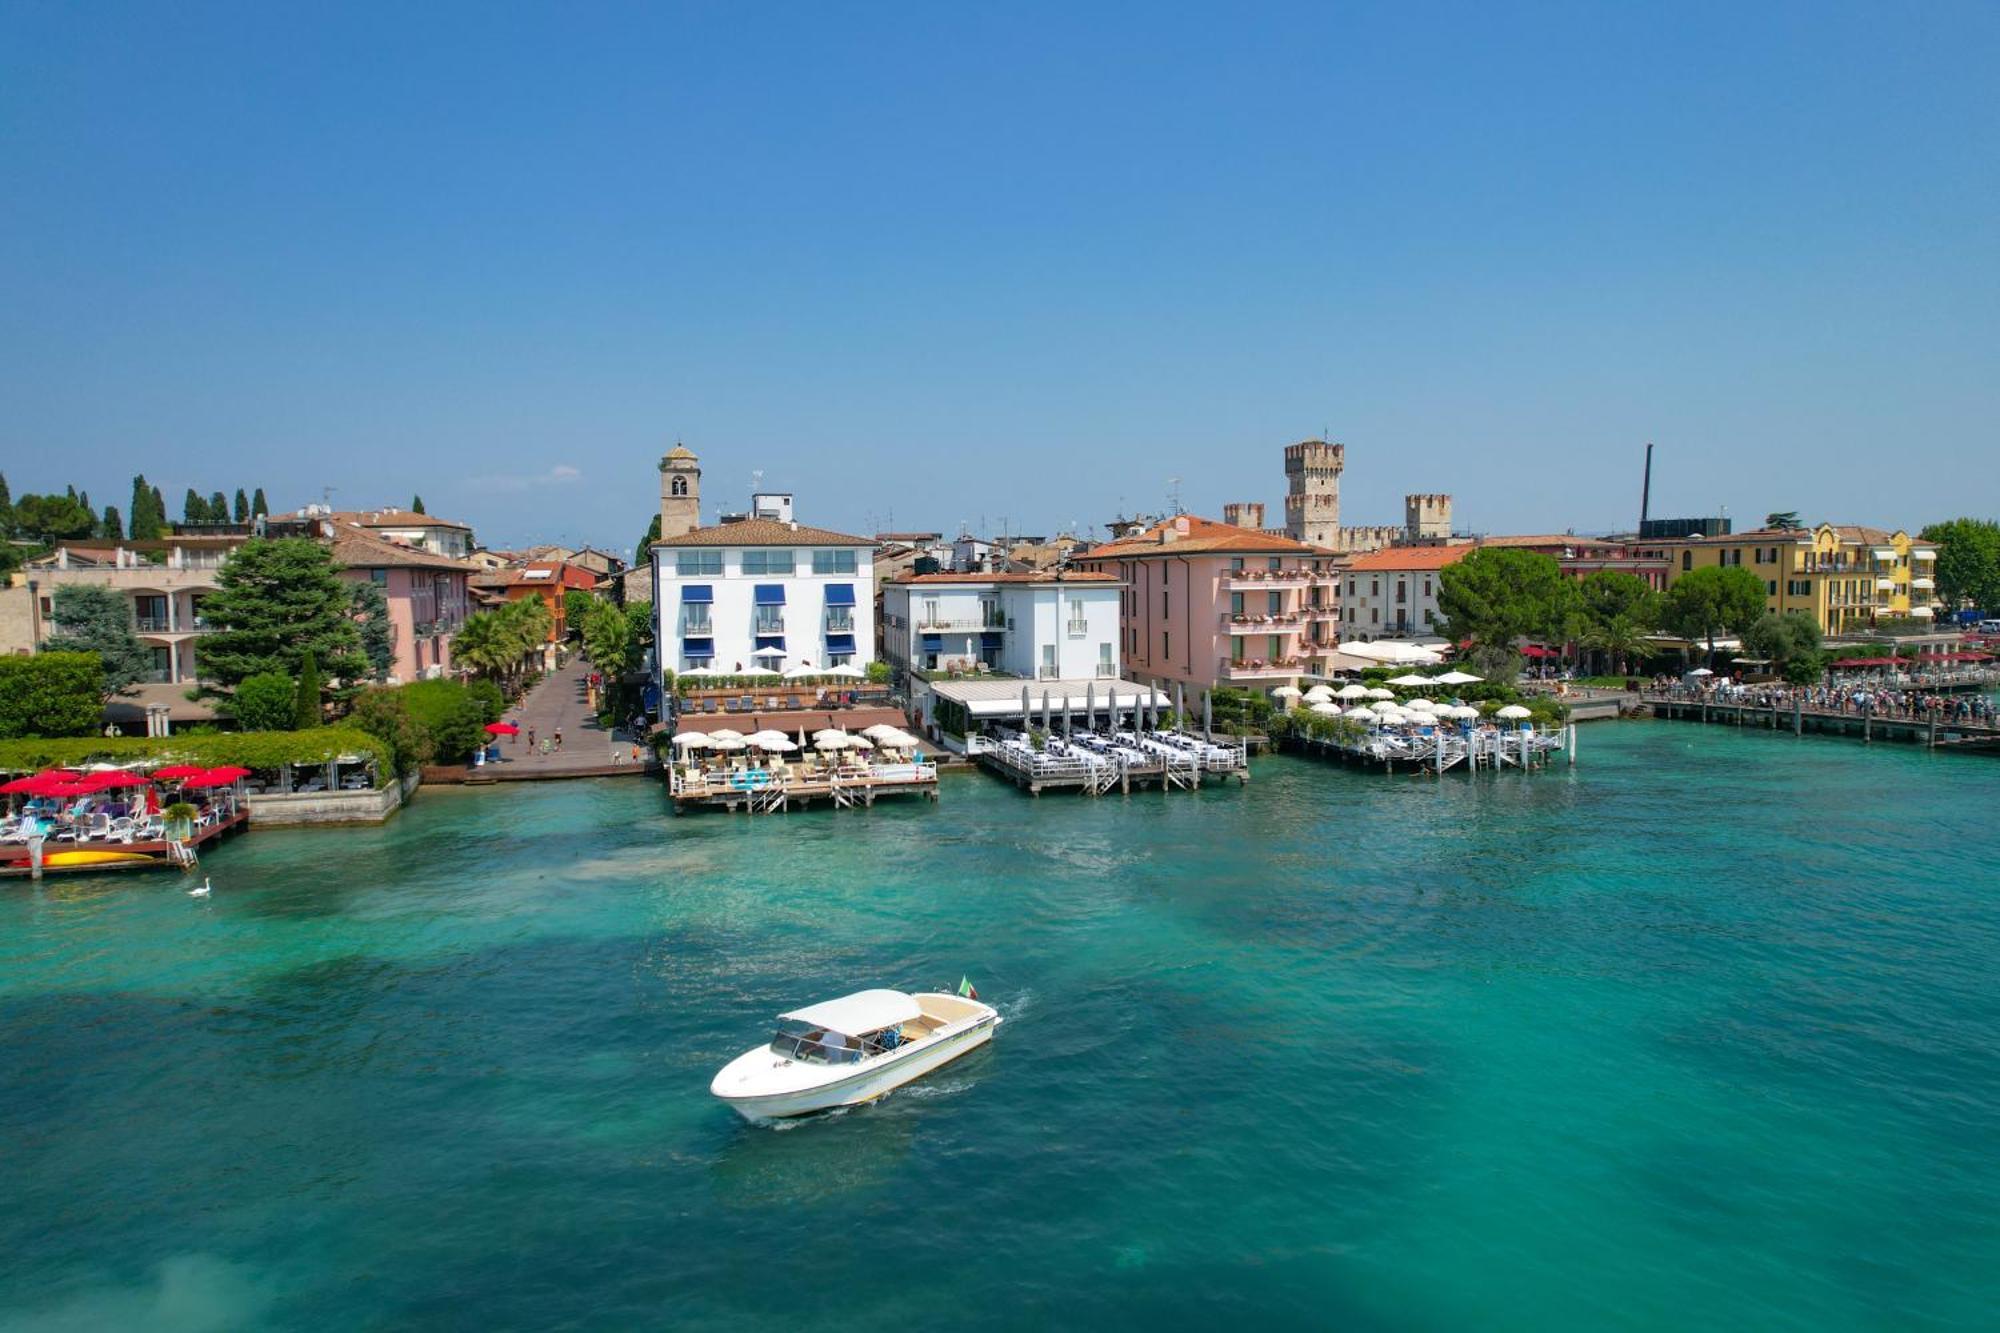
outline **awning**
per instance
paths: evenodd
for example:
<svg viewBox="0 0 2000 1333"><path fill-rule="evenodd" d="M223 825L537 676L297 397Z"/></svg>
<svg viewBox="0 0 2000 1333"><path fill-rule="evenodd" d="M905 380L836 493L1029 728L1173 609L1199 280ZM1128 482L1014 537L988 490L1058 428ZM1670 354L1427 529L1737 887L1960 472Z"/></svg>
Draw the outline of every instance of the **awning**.
<svg viewBox="0 0 2000 1333"><path fill-rule="evenodd" d="M757 584L754 588L754 602L758 605L784 605L786 600L784 584Z"/></svg>
<svg viewBox="0 0 2000 1333"><path fill-rule="evenodd" d="M998 648L1004 646L1004 633L997 631L982 631L980 637L982 647L991 648Z"/></svg>
<svg viewBox="0 0 2000 1333"><path fill-rule="evenodd" d="M1893 547L1875 547L1872 552L1875 559L1892 561L1897 559L1897 553Z"/></svg>
<svg viewBox="0 0 2000 1333"><path fill-rule="evenodd" d="M691 585L684 585L681 591L681 596L683 603L713 603L712 585Z"/></svg>
<svg viewBox="0 0 2000 1333"><path fill-rule="evenodd" d="M686 638L683 642L683 655L691 658L708 658L713 656L713 642L710 636L700 638Z"/></svg>
<svg viewBox="0 0 2000 1333"><path fill-rule="evenodd" d="M825 590L825 606L855 606L855 600L853 584L828 584Z"/></svg>
<svg viewBox="0 0 2000 1333"><path fill-rule="evenodd" d="M844 1035L856 1037L915 1020L923 1015L916 1001L905 993L884 989L863 991L837 999L818 1003L780 1015L781 1019L810 1025Z"/></svg>
<svg viewBox="0 0 2000 1333"><path fill-rule="evenodd" d="M922 634L920 647L925 651L943 651L942 635L936 634Z"/></svg>
<svg viewBox="0 0 2000 1333"><path fill-rule="evenodd" d="M777 635L755 635L754 647L758 649L772 649L785 650L785 644L784 637L781 633Z"/></svg>
<svg viewBox="0 0 2000 1333"><path fill-rule="evenodd" d="M826 648L829 653L851 653L855 651L854 642L854 635L850 633L829 633L825 636Z"/></svg>
<svg viewBox="0 0 2000 1333"><path fill-rule="evenodd" d="M1938 555L1935 548L1916 547L1912 549L1911 556L1912 560L1934 561Z"/></svg>

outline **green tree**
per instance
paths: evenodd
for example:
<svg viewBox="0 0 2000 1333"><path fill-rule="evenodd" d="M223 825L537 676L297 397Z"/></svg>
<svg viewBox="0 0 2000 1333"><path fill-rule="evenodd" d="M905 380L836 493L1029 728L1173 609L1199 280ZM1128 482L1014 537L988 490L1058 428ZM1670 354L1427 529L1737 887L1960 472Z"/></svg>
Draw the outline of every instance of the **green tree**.
<svg viewBox="0 0 2000 1333"><path fill-rule="evenodd" d="M44 544L51 544L59 541L88 539L97 530L97 516L71 495L24 494L13 505L13 518L16 536Z"/></svg>
<svg viewBox="0 0 2000 1333"><path fill-rule="evenodd" d="M168 514L163 495L159 487L156 485L151 488L151 507L157 521L155 537L167 536L169 525Z"/></svg>
<svg viewBox="0 0 2000 1333"><path fill-rule="evenodd" d="M55 589L51 597L51 617L54 627L48 642L57 651L98 653L106 701L144 680L152 668L152 652L136 635L131 605L120 592L101 586L66 584Z"/></svg>
<svg viewBox="0 0 2000 1333"><path fill-rule="evenodd" d="M1661 626L1669 632L1691 641L1705 641L1712 655L1716 634L1725 631L1741 633L1765 612L1767 600L1765 581L1740 566L1707 566L1681 575L1668 589L1661 603Z"/></svg>
<svg viewBox="0 0 2000 1333"><path fill-rule="evenodd" d="M123 540L125 535L122 517L116 506L106 506L100 523L98 535L108 540L117 541Z"/></svg>
<svg viewBox="0 0 2000 1333"><path fill-rule="evenodd" d="M1796 610L1782 614L1765 611L1742 632L1742 642L1747 653L1770 661L1778 673L1793 683L1812 683L1819 679L1825 668L1822 633L1817 620L1807 612Z"/></svg>
<svg viewBox="0 0 2000 1333"><path fill-rule="evenodd" d="M184 495L183 514L183 522L189 524L198 524L206 521L208 514L207 502L190 486Z"/></svg>
<svg viewBox="0 0 2000 1333"><path fill-rule="evenodd" d="M302 656L295 698L295 729L304 730L319 726L323 723L322 700L322 686L315 655L309 648Z"/></svg>
<svg viewBox="0 0 2000 1333"><path fill-rule="evenodd" d="M412 512L419 514L426 514L425 506L421 495L414 495L411 505Z"/></svg>
<svg viewBox="0 0 2000 1333"><path fill-rule="evenodd" d="M74 492L75 499L84 511L94 514L97 512L91 502L87 490Z"/></svg>
<svg viewBox="0 0 2000 1333"><path fill-rule="evenodd" d="M137 542L157 539L161 535L159 520L153 509L153 493L143 475L133 477L133 488L129 507L130 521L130 537Z"/></svg>
<svg viewBox="0 0 2000 1333"><path fill-rule="evenodd" d="M10 491L4 475L0 473L0 540L11 538L14 534L13 506Z"/></svg>
<svg viewBox="0 0 2000 1333"><path fill-rule="evenodd" d="M1798 511L1778 511L1767 514L1764 525L1767 529L1783 531L1794 531L1801 530L1803 526Z"/></svg>
<svg viewBox="0 0 2000 1333"><path fill-rule="evenodd" d="M591 661L605 676L608 681L614 681L629 669L629 654L633 638L627 613L611 603L592 601L580 619L580 631L585 651Z"/></svg>
<svg viewBox="0 0 2000 1333"><path fill-rule="evenodd" d="M352 613L359 628L361 649L369 664L370 676L380 680L390 672L394 661L392 627L385 596L381 586L369 580L351 584Z"/></svg>
<svg viewBox="0 0 2000 1333"><path fill-rule="evenodd" d="M427 736L409 710L401 687L382 687L362 691L352 702L347 720L381 741L388 750L387 760L399 776L406 775L429 757Z"/></svg>
<svg viewBox="0 0 2000 1333"><path fill-rule="evenodd" d="M104 694L102 666L96 654L87 652L46 651L30 655L0 655L0 739L27 737L66 737L95 735L102 724Z"/></svg>
<svg viewBox="0 0 2000 1333"><path fill-rule="evenodd" d="M225 523L229 521L230 513L228 499L220 490L211 494L206 506L208 522Z"/></svg>
<svg viewBox="0 0 2000 1333"><path fill-rule="evenodd" d="M1920 534L1923 540L1937 544L1938 552L1933 575L1940 600L1953 611L1969 604L1992 612L2000 609L2000 523L1966 517L1926 525Z"/></svg>
<svg viewBox="0 0 2000 1333"><path fill-rule="evenodd" d="M245 492L240 486L235 492L233 507L233 519L236 524L246 524L250 517L250 504Z"/></svg>
<svg viewBox="0 0 2000 1333"><path fill-rule="evenodd" d="M459 681L439 679L416 682L400 687L410 714L424 730L431 757L440 762L461 762L490 739L484 728L488 719L481 699Z"/></svg>
<svg viewBox="0 0 2000 1333"><path fill-rule="evenodd" d="M253 518L267 516L269 512L268 506L263 489L259 487L254 492L251 504L251 514Z"/></svg>
<svg viewBox="0 0 2000 1333"><path fill-rule="evenodd" d="M511 639L496 612L477 612L468 616L455 633L450 647L454 661L463 668L490 677L503 677L518 659L518 654L511 645Z"/></svg>
<svg viewBox="0 0 2000 1333"><path fill-rule="evenodd" d="M644 536L636 548L634 562L635 566L648 563L650 559L649 553L652 544L661 538L661 522L659 513L653 513Z"/></svg>
<svg viewBox="0 0 2000 1333"><path fill-rule="evenodd" d="M309 651L327 674L348 681L361 679L367 669L358 627L351 616L352 598L327 547L306 538L250 539L217 572L218 589L203 601L203 616L215 628L203 639L201 655L205 677L227 687L251 675L276 670L294 676Z"/></svg>
<svg viewBox="0 0 2000 1333"><path fill-rule="evenodd" d="M580 632L584 621L598 601L590 593L580 589L571 588L564 591L562 600L565 624L571 632Z"/></svg>
<svg viewBox="0 0 2000 1333"><path fill-rule="evenodd" d="M296 730L298 693L293 679L282 671L266 671L253 674L239 681L227 708L241 729L248 731L275 731Z"/></svg>
<svg viewBox="0 0 2000 1333"><path fill-rule="evenodd" d="M1559 642L1566 638L1577 605L1575 583L1564 576L1556 560L1541 553L1507 547L1478 548L1440 571L1438 601L1446 621L1439 631L1452 639L1466 639L1504 646L1521 637L1550 637Z"/></svg>

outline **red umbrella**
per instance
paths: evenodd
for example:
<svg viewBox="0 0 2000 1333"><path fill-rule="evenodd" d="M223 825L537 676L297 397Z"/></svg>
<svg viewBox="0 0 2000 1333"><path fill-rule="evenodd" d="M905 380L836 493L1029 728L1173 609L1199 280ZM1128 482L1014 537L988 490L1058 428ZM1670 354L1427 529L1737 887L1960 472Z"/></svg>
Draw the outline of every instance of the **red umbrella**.
<svg viewBox="0 0 2000 1333"><path fill-rule="evenodd" d="M486 723L485 729L489 734L496 735L514 736L519 734L520 728L514 724L503 722Z"/></svg>
<svg viewBox="0 0 2000 1333"><path fill-rule="evenodd" d="M35 775L42 778L57 780L76 780L84 775L79 771L60 768L52 768Z"/></svg>
<svg viewBox="0 0 2000 1333"><path fill-rule="evenodd" d="M219 779L226 783L236 781L251 775L251 770L238 766L222 766L207 771L205 776L210 779Z"/></svg>
<svg viewBox="0 0 2000 1333"><path fill-rule="evenodd" d="M156 780L174 780L204 776L209 771L197 766L181 764L183 765L172 765L155 770L151 776Z"/></svg>
<svg viewBox="0 0 2000 1333"><path fill-rule="evenodd" d="M150 779L136 774L120 772L114 773L107 772L94 775L86 780L96 787L101 789L124 788L150 785Z"/></svg>
<svg viewBox="0 0 2000 1333"><path fill-rule="evenodd" d="M230 785L231 779L221 778L210 772L205 772L202 776L186 780L182 785L188 789L197 790Z"/></svg>
<svg viewBox="0 0 2000 1333"><path fill-rule="evenodd" d="M33 794L39 791L45 780L38 775L32 775L14 779L0 785L0 793L22 793Z"/></svg>
<svg viewBox="0 0 2000 1333"><path fill-rule="evenodd" d="M71 782L55 781L46 784L39 790L44 794L65 798L92 794L99 790L95 785L80 781Z"/></svg>

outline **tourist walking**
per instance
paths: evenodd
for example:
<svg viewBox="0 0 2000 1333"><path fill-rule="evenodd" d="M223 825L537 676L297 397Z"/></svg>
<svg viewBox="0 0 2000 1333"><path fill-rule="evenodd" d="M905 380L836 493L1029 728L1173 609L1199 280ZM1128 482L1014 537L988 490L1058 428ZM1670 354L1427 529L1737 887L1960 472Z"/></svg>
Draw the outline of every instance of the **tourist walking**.
<svg viewBox="0 0 2000 1333"><path fill-rule="evenodd" d="M562 747L562 733L559 727L553 731L553 738L555 750L559 753Z"/></svg>

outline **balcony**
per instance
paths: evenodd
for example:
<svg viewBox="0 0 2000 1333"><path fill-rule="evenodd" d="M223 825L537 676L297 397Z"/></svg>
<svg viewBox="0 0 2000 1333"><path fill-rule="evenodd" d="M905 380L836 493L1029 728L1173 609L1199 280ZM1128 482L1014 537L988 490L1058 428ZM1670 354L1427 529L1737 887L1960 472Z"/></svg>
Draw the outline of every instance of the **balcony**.
<svg viewBox="0 0 2000 1333"><path fill-rule="evenodd" d="M1298 656L1274 659L1247 658L1243 659L1219 659L1217 678L1226 681L1253 681L1292 678L1306 669L1307 660Z"/></svg>
<svg viewBox="0 0 2000 1333"><path fill-rule="evenodd" d="M1232 570L1224 575L1224 585L1228 590L1265 589L1304 586L1314 578L1313 572L1308 569L1289 568L1278 570ZM1332 575L1325 575L1329 580Z"/></svg>
<svg viewBox="0 0 2000 1333"><path fill-rule="evenodd" d="M1072 619L1066 622L1066 630L1068 637L1075 638L1086 637L1089 631L1089 624L1087 620L1081 619Z"/></svg>
<svg viewBox="0 0 2000 1333"><path fill-rule="evenodd" d="M136 628L138 633L145 634L163 634L170 631L170 625L169 618L161 616L146 616L142 615L136 617Z"/></svg>
<svg viewBox="0 0 2000 1333"><path fill-rule="evenodd" d="M1260 615L1223 613L1220 618L1220 624L1233 634L1284 633L1296 633L1306 617L1297 611Z"/></svg>
<svg viewBox="0 0 2000 1333"><path fill-rule="evenodd" d="M1096 665L1095 676L1100 679L1116 679L1118 674L1115 664L1107 662L1100 662Z"/></svg>
<svg viewBox="0 0 2000 1333"><path fill-rule="evenodd" d="M985 618L963 617L953 618L941 615L935 618L920 615L913 618L917 622L915 628L920 633L985 632L1003 632L1013 627L1004 617Z"/></svg>

